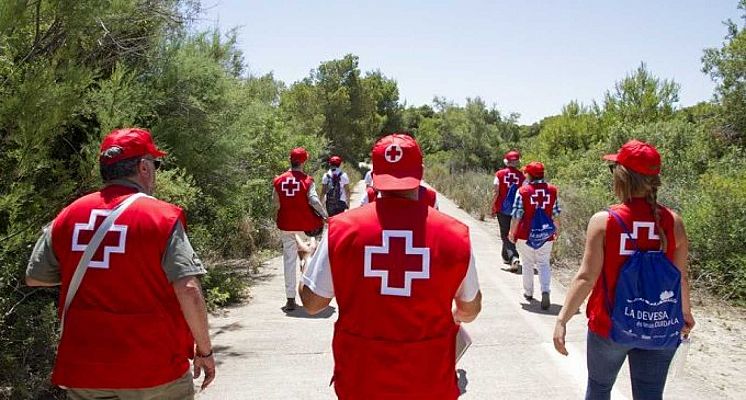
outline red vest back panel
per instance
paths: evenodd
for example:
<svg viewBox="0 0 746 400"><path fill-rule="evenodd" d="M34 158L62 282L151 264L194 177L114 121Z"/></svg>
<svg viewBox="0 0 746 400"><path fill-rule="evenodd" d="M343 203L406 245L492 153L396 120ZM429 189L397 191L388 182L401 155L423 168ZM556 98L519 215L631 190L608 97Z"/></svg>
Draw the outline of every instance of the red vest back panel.
<svg viewBox="0 0 746 400"><path fill-rule="evenodd" d="M315 214L308 202L308 192L313 182L313 178L300 171L294 171L290 170L275 178L273 184L280 202L280 207L278 211L276 222L279 229L286 231L311 231L317 229L323 225L323 221L321 217Z"/></svg>
<svg viewBox="0 0 746 400"><path fill-rule="evenodd" d="M379 198L376 202L347 212L329 220L329 257L339 312L333 343L335 362L335 389L340 399L408 399L449 400L457 398L459 394L455 372L455 338L458 328L452 317L452 301L466 273L470 257L469 229L458 221L418 201L396 198Z"/></svg>
<svg viewBox="0 0 746 400"><path fill-rule="evenodd" d="M524 214L519 223L516 235L517 239L527 240L528 238L532 219L537 209L541 208L551 220L553 217L553 209L557 199L557 188L546 183L532 183L520 187L517 195L521 197L524 211ZM553 237L548 240L555 240Z"/></svg>
<svg viewBox="0 0 746 400"><path fill-rule="evenodd" d="M161 261L173 228L179 220L186 226L182 209L149 196L137 200L117 218L94 255L77 293L67 313L64 333L61 339L52 378L54 384L77 388L145 388L163 384L181 377L189 367L189 358L193 356L193 340L172 287L162 268ZM54 221L52 229L53 248L60 264L61 276L60 304L65 304L65 296L74 272L87 244L98 227L113 208L136 190L128 187L114 185L79 199L63 210Z"/></svg>
<svg viewBox="0 0 746 400"><path fill-rule="evenodd" d="M628 239L623 229L610 214L606 224L604 264L602 274L597 281L589 298L586 312L589 319L589 330L603 337L608 337L611 323L604 298L605 294L603 279L605 278L609 290L608 299L614 299L617 280L622 266L633 252L634 248L632 241ZM655 250L660 249L661 241L655 226L652 209L645 199L635 198L630 202L609 207L621 217L631 232L641 250ZM666 255L672 260L676 248L673 215L667 208L660 206L660 224L666 235L667 244Z"/></svg>
<svg viewBox="0 0 746 400"><path fill-rule="evenodd" d="M493 214L499 213L503 202L511 186L516 185L523 185L525 178L524 174L516 168L512 167L507 167L497 171L495 175L498 181L499 191L499 195L495 198L492 209Z"/></svg>

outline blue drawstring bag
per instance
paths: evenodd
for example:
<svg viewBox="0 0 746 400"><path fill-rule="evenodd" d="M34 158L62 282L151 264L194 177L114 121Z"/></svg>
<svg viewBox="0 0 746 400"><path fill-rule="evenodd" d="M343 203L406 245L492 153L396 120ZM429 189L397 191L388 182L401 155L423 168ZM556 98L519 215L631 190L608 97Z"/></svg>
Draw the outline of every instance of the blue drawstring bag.
<svg viewBox="0 0 746 400"><path fill-rule="evenodd" d="M514 184L509 187L506 196L501 205L500 213L507 215L511 215L518 188L518 184Z"/></svg>
<svg viewBox="0 0 746 400"><path fill-rule="evenodd" d="M538 249L544 245L544 243L552 237L556 231L556 227L552 220L541 208L537 208L532 218L529 230L527 242L526 242L528 246L534 249Z"/></svg>
<svg viewBox="0 0 746 400"><path fill-rule="evenodd" d="M621 267L617 283L613 308L609 304L609 293L605 282L607 308L611 317L611 326L610 337L614 342L627 346L643 349L656 349L675 348L680 344L681 330L684 325L681 297L681 272L668 258L663 251L643 251L638 248L636 241L619 215L610 210L610 214L616 219L635 247L635 251Z"/></svg>

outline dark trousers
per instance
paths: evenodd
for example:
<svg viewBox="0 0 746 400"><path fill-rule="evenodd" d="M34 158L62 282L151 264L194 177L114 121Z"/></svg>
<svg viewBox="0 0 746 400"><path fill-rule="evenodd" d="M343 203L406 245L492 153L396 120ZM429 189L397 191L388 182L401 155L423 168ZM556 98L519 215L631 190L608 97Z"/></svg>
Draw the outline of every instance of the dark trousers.
<svg viewBox="0 0 746 400"><path fill-rule="evenodd" d="M502 243L502 257L505 262L510 263L513 258L519 257L514 243L510 242L508 239L508 235L510 227L511 219L513 217L498 212L497 215Z"/></svg>

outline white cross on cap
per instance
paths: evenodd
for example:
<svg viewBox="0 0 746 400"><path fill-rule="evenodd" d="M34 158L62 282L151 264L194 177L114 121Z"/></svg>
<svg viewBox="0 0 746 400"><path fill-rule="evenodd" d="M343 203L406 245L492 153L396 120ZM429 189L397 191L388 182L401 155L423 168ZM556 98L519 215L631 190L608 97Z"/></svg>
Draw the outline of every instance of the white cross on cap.
<svg viewBox="0 0 746 400"><path fill-rule="evenodd" d="M400 161L403 157L404 153L401 147L397 144L391 144L384 150L384 156L387 161L391 163L396 163Z"/></svg>

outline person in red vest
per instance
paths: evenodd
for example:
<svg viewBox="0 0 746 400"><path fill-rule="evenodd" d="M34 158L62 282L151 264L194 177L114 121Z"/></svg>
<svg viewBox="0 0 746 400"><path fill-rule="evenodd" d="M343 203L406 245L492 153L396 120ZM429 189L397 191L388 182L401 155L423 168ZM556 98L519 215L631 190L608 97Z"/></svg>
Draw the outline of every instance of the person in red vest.
<svg viewBox="0 0 746 400"><path fill-rule="evenodd" d="M506 199L514 186L521 187L525 180L525 176L518 168L520 164L520 152L512 150L504 155L503 163L505 167L497 171L493 180L494 190L494 197L492 209L492 214L497 217L499 225L502 247L501 255L504 263L510 265L510 270L515 272L519 270L520 266L519 255L514 244L508 238L508 234L510 229L512 204L513 199ZM508 205L508 208L502 207L504 203Z"/></svg>
<svg viewBox="0 0 746 400"><path fill-rule="evenodd" d="M523 293L525 299L529 301L533 300L534 269L538 270L542 296L540 305L543 310L547 310L550 305L551 266L550 261L553 243L559 232L560 223L559 218L561 211L557 188L544 182L544 165L539 162L531 162L523 169L526 173L528 184L520 187L513 206L511 225L509 235L509 240L515 243L522 263ZM533 217L540 209L555 226L555 233L552 235L537 248L531 247L528 242Z"/></svg>
<svg viewBox="0 0 746 400"><path fill-rule="evenodd" d="M314 236L319 235L323 226L323 222L327 217L326 211L320 201L316 191L313 177L303 172L303 167L308 158L308 153L303 147L294 148L290 153L291 169L273 179L273 202L276 210L276 224L281 233L283 256L286 302L282 309L285 313L293 311L298 307L295 300L297 283L296 274L298 267L298 249L296 235L305 235Z"/></svg>
<svg viewBox="0 0 746 400"><path fill-rule="evenodd" d="M317 250L303 276L299 291L304 307L312 315L324 309L335 295L339 309L332 345L335 363L333 379L337 396L341 399L436 400L453 400L459 396L455 367L456 338L460 322L474 321L481 308L481 297L467 226L417 200L423 170L421 149L412 137L404 134L393 134L382 138L374 145L372 157L374 182L381 195L375 202L331 218Z"/></svg>
<svg viewBox="0 0 746 400"><path fill-rule="evenodd" d="M614 298L621 268L635 251L635 245L642 251L662 250L681 273L681 302L684 325L680 333L686 337L696 324L692 315L688 277L688 240L682 218L673 211L657 202L660 181L661 158L656 148L642 141L630 140L615 154L606 155L604 159L610 161L614 193L621 202L609 208L616 216L607 211L601 211L592 216L588 224L584 256L579 270L573 280L557 319L553 336L554 347L560 353L566 356L566 325L590 293L586 311L588 319L587 360L588 378L586 398L608 398L624 361L628 357L634 399L661 399L666 382L668 369L676 349L647 349L631 348L611 340L610 333L612 323L607 299ZM633 234L626 233L629 226Z"/></svg>
<svg viewBox="0 0 746 400"><path fill-rule="evenodd" d="M135 398L182 399L195 398L189 359L194 358L193 365L196 379L204 371L203 390L215 378L215 362L208 330L207 314L199 279L206 271L187 238L185 215L180 207L152 198L156 172L165 153L157 149L149 132L140 128L116 129L106 136L101 144L99 164L105 186L99 191L82 197L65 208L43 232L31 255L26 273L26 283L30 286L61 286L59 302L63 328L52 377L53 383L67 389L69 399ZM93 235L123 201L129 204L107 229L97 249L87 249ZM84 254L93 254L85 266ZM76 270L83 272L82 279L75 278Z"/></svg>

